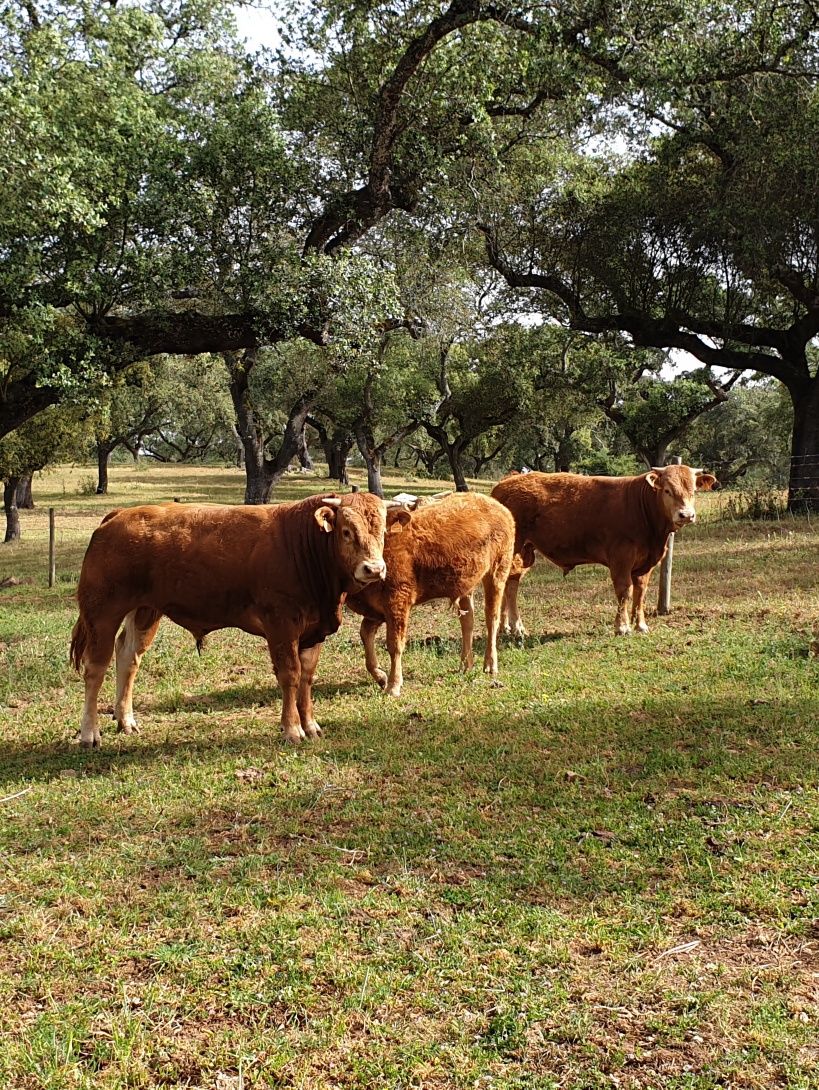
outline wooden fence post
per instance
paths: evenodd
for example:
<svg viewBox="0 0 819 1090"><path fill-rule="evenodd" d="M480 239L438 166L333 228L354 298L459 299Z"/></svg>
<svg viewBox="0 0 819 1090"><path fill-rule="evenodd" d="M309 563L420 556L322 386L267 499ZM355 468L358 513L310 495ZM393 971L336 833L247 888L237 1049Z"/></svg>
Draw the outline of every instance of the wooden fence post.
<svg viewBox="0 0 819 1090"><path fill-rule="evenodd" d="M50 588L54 586L56 572L55 549L55 509L50 506L48 510L49 518L49 566L48 585Z"/></svg>
<svg viewBox="0 0 819 1090"><path fill-rule="evenodd" d="M657 611L658 616L669 615L671 608L671 589L674 545L674 532L668 536L667 550L660 566L660 576ZM681 464L682 460L679 455L671 459L671 464Z"/></svg>

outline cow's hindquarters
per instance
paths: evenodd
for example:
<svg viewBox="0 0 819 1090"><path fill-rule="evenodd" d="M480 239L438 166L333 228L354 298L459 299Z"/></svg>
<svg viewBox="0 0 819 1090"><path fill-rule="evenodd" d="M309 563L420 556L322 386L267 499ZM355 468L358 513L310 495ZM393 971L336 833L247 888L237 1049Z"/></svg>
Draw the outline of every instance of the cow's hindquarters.
<svg viewBox="0 0 819 1090"><path fill-rule="evenodd" d="M85 748L99 747L101 740L98 722L97 699L109 664L114 652L114 642L121 618L117 617L113 622L109 619L101 619L97 625L92 626L82 612L74 627L71 644L71 660L78 669L82 666L85 689L85 697L80 729L80 744Z"/></svg>
<svg viewBox="0 0 819 1090"><path fill-rule="evenodd" d="M505 633L521 640L528 634L520 616L518 604L518 593L520 582L535 562L535 556L534 548L528 540L516 548L503 592L500 621Z"/></svg>

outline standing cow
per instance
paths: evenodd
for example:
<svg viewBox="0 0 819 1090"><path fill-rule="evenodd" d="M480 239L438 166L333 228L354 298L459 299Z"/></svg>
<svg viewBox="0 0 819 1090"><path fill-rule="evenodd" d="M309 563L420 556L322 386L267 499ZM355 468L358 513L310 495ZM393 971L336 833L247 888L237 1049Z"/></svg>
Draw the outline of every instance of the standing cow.
<svg viewBox="0 0 819 1090"><path fill-rule="evenodd" d="M132 704L133 688L141 657L152 643L163 614L193 634L199 646L209 632L231 626L265 638L282 691L282 727L286 741L295 742L321 733L313 715L312 684L323 640L339 628L344 593L384 579L385 502L367 493L315 498L272 506L148 505L110 512L93 534L84 559L77 594L80 613L72 634L71 661L78 670L84 666L85 702L79 741L85 748L100 745L96 699L116 645L117 696L114 716L121 730L130 733L136 728ZM391 529L397 533L412 517L405 511L396 515Z"/></svg>
<svg viewBox="0 0 819 1090"><path fill-rule="evenodd" d="M683 465L672 465L632 477L585 476L568 473L549 474L533 472L508 476L497 484L491 494L512 511L516 525L515 559L504 597L505 624L517 635L526 634L516 606L519 581L534 562L536 549L568 574L574 567L584 564L602 564L609 569L618 603L615 625L617 635L629 634L632 624L641 632L648 632L644 611L644 600L651 572L664 555L670 534L695 521L694 492L710 490L716 483L716 477Z"/></svg>
<svg viewBox="0 0 819 1090"><path fill-rule="evenodd" d="M368 671L389 696L399 696L403 682L402 655L406 644L409 615L413 606L439 598L450 599L459 609L462 633L461 667L465 670L473 666L472 644L474 625L473 592L478 582L483 582L487 638L483 669L494 678L498 675L497 638L504 587L512 564L515 535L514 520L506 508L489 497L471 493L453 493L415 510L408 528L398 537L387 536L384 553L387 569L386 578L380 584L371 584L347 598L347 606L363 616L360 632ZM375 637L382 623L386 623L388 650L392 659L389 677L378 666L375 650ZM387 524L400 515L389 511Z"/></svg>

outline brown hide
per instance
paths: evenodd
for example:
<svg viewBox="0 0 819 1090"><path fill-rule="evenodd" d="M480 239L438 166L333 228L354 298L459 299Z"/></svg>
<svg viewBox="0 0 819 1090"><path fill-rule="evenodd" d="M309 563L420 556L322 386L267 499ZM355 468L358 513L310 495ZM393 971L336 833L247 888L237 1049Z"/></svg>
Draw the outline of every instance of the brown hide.
<svg viewBox="0 0 819 1090"><path fill-rule="evenodd" d="M381 566L385 524L385 504L374 496L360 493L329 501L323 496L273 506L149 505L111 512L93 534L83 564L77 593L80 615L72 637L71 658L77 668L85 664L87 685L90 666L104 674L118 628L125 619L131 643L139 644L139 634L150 631L147 647L163 614L192 633L198 641L217 628L234 627L267 638L276 671L295 671L298 686L298 654L310 652L339 627L344 593L361 585L354 580L357 559ZM120 671L120 648L117 644L118 680Z"/></svg>
<svg viewBox="0 0 819 1090"><path fill-rule="evenodd" d="M516 580L534 561L534 548L567 573L580 564L602 564L610 570L619 602L639 581L639 627L645 628L641 602L650 572L664 554L669 534L685 524L673 522L670 512L684 509L692 513L686 521L693 521L693 497L695 490L710 490L716 479L686 466L670 466L633 477L590 477L567 473L546 474L535 472L511 475L498 483L491 494L511 510L516 522L516 551L509 591L516 594ZM618 631L623 630L622 618L618 612Z"/></svg>
<svg viewBox="0 0 819 1090"><path fill-rule="evenodd" d="M386 677L368 657L370 672L395 696L401 690L400 659L405 642L409 612L415 605L441 598L457 602L462 611L462 635L470 646L462 646L462 665L471 665L471 595L478 583L484 581L485 603L491 603L486 617L488 639L485 666L494 675L497 671L496 653L494 649L502 593L512 559L515 528L513 519L505 507L488 497L472 493L452 493L444 499L416 508L408 526L399 535L387 534L384 553L388 573L383 583L369 585L347 599L347 606L365 618L361 631L366 646L380 624L386 621L388 646L393 660L392 678L387 686ZM498 595L497 616L492 617L494 593ZM467 612L470 618L467 623L463 618Z"/></svg>

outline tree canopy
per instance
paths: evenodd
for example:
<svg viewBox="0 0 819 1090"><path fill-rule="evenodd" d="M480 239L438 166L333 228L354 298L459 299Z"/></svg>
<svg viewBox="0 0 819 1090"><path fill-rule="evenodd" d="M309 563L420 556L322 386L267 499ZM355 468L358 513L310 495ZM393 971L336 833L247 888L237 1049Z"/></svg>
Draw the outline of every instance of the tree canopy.
<svg viewBox="0 0 819 1090"><path fill-rule="evenodd" d="M292 441L321 400L374 397L378 383L404 389L437 335L440 349L429 403L414 417L450 453L462 437L480 460L498 446L493 433L559 388L509 356L513 323L580 333L602 345L583 383L587 397L609 379L615 342L632 352L685 352L696 360L672 390L646 379L608 406L648 450L644 424L665 435L716 397L722 372L766 375L784 384L794 407L792 497L819 501L819 482L804 468L819 463L819 386L815 354L819 323L818 15L806 0L759 5L748 0L664 0L647 8L611 8L586 0L556 8L540 1L310 0L282 18L280 48L253 51L237 36L232 6L222 0L146 0L126 7L96 0L24 0L0 13L0 437L54 402L85 396L105 377L155 355L211 355L227 362L236 424L259 469L248 497L264 498ZM312 366L272 383L252 377L261 360L298 360L302 344L314 345L325 369L319 383ZM358 440L370 452L411 425L389 413ZM466 328L456 286L470 285L483 302L478 327ZM382 340L399 327L424 333L417 351ZM246 426L249 413L279 430L264 437ZM475 431L481 402L493 410Z"/></svg>

